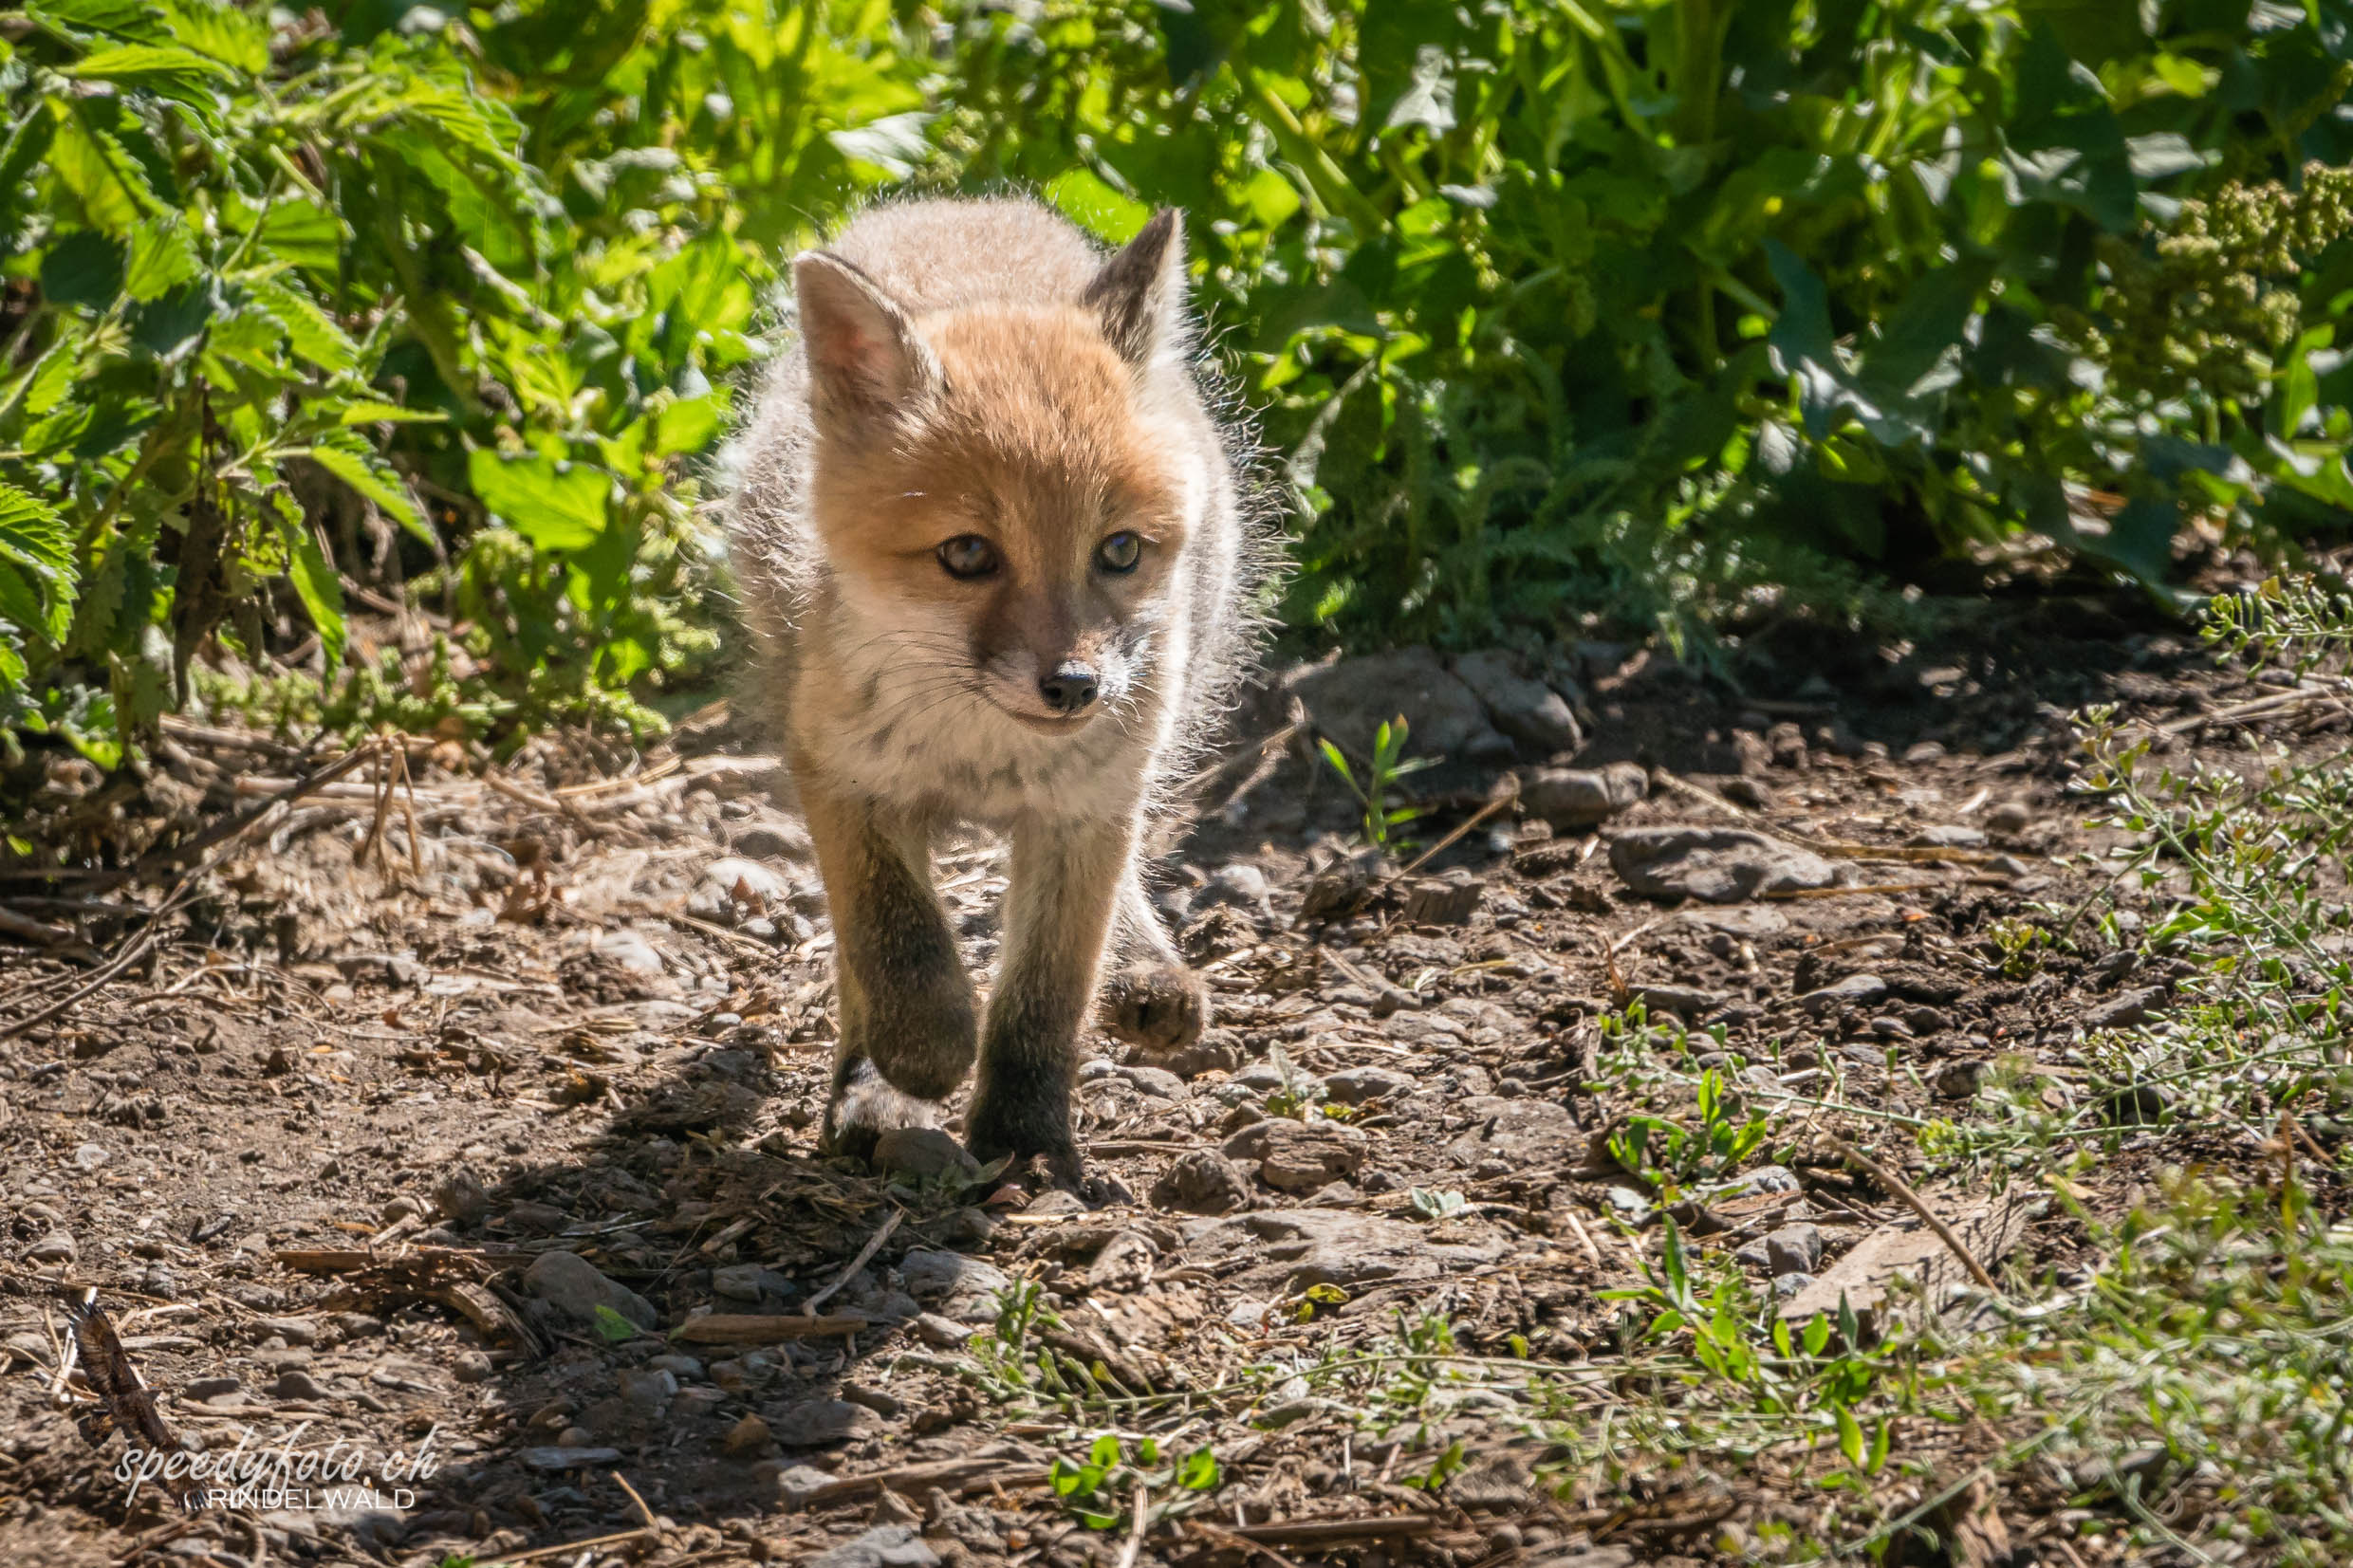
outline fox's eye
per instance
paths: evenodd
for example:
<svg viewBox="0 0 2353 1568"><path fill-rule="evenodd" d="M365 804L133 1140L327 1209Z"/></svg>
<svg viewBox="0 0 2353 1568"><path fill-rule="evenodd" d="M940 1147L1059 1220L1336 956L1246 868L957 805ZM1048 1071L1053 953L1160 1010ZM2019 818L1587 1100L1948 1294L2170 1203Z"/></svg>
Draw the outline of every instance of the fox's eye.
<svg viewBox="0 0 2353 1568"><path fill-rule="evenodd" d="M995 547L986 539L977 535L964 535L950 539L937 547L936 556L949 575L959 580L970 580L988 576L995 570L999 560Z"/></svg>
<svg viewBox="0 0 2353 1568"><path fill-rule="evenodd" d="M1097 563L1107 572L1124 574L1135 569L1140 557L1141 540L1134 532L1121 531L1108 536L1099 544L1096 554Z"/></svg>

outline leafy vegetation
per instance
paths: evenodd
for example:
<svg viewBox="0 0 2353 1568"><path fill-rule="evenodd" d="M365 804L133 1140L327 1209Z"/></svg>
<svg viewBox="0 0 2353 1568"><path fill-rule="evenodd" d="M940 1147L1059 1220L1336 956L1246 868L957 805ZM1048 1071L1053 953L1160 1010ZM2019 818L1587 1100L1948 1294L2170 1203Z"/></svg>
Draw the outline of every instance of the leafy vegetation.
<svg viewBox="0 0 2353 1568"><path fill-rule="evenodd" d="M0 23L0 730L59 733L102 761L195 690L273 719L502 732L562 715L647 729L713 659L723 590L704 498L712 461L763 346L762 300L781 257L866 194L1027 182L1113 241L1160 203L1182 205L1219 348L1262 416L1298 531L1291 623L1345 636L1471 638L1594 616L1683 634L1761 613L1888 610L1897 581L2047 539L2103 569L2163 584L2181 538L2286 544L2353 516L2347 94L2353 65L2346 0L2092 7L1971 0L1275 5L750 0L443 8L358 0L304 18L211 0L29 0ZM407 610L355 642L349 610Z"/></svg>

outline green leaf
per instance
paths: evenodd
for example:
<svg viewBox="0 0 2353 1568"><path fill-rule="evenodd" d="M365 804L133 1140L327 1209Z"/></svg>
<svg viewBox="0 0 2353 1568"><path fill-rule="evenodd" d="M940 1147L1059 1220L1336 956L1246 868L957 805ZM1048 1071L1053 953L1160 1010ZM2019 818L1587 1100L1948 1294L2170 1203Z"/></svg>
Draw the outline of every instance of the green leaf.
<svg viewBox="0 0 2353 1568"><path fill-rule="evenodd" d="M153 301L173 289L196 279L199 263L186 221L180 213L174 212L139 223L131 232L128 262L122 272L120 287L132 300L142 303Z"/></svg>
<svg viewBox="0 0 2353 1568"><path fill-rule="evenodd" d="M468 472L473 492L494 515L544 551L579 551L593 545L605 531L611 481L605 472L584 465L562 464L544 456L507 458L486 448L470 453Z"/></svg>
<svg viewBox="0 0 2353 1568"><path fill-rule="evenodd" d="M299 515L289 520L284 528L289 558L288 575L319 636L329 675L341 666L347 636L341 578L320 544L315 532Z"/></svg>
<svg viewBox="0 0 2353 1568"><path fill-rule="evenodd" d="M130 44L91 53L65 69L65 74L83 81L102 81L137 90L145 90L210 111L214 108L213 93L235 83L237 74L219 62L184 47L141 44Z"/></svg>
<svg viewBox="0 0 2353 1568"><path fill-rule="evenodd" d="M594 1325L600 1337L609 1343L621 1343L639 1337L641 1331L638 1325L609 1305L599 1303L594 1309Z"/></svg>
<svg viewBox="0 0 2353 1568"><path fill-rule="evenodd" d="M290 449L288 456L307 456L369 500L374 501L412 534L431 544L434 538L428 522L401 480L386 466L376 452L355 437L339 436L306 449Z"/></svg>
<svg viewBox="0 0 2353 1568"><path fill-rule="evenodd" d="M1176 1472L1176 1484L1184 1489L1196 1492L1206 1492L1215 1489L1220 1483L1219 1467L1211 1448L1204 1446L1188 1454L1180 1464Z"/></svg>
<svg viewBox="0 0 2353 1568"><path fill-rule="evenodd" d="M243 286L284 329L295 353L318 367L331 373L356 368L360 361L360 351L343 331L308 295L278 279L250 280Z"/></svg>
<svg viewBox="0 0 2353 1568"><path fill-rule="evenodd" d="M1851 1464L1860 1469L1863 1465L1866 1453L1865 1437L1853 1413L1845 1406L1840 1406L1834 1411L1841 1450Z"/></svg>
<svg viewBox="0 0 2353 1568"><path fill-rule="evenodd" d="M1075 166L1049 182L1045 190L1046 198L1070 219L1110 244L1123 244L1134 237L1152 215L1152 209L1119 190L1084 166Z"/></svg>
<svg viewBox="0 0 2353 1568"><path fill-rule="evenodd" d="M73 589L77 581L70 532L60 513L32 496L6 484L0 484L0 619L37 634L51 644L63 643L70 624Z"/></svg>

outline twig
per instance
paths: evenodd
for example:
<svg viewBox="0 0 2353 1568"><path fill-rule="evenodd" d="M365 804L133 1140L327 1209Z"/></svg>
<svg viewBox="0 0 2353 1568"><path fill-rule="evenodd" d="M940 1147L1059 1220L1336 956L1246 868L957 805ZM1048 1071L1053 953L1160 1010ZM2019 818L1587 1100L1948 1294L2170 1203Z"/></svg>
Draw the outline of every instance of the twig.
<svg viewBox="0 0 2353 1568"><path fill-rule="evenodd" d="M1133 1568L1139 1554L1145 1530L1147 1490L1140 1483L1133 1488L1131 1526L1118 1559L1117 1568Z"/></svg>
<svg viewBox="0 0 2353 1568"><path fill-rule="evenodd" d="M478 1563L475 1568L507 1568L511 1565L571 1553L586 1554L593 1548L616 1545L639 1540L655 1534L650 1528L643 1526L598 1537L532 1549L504 1556Z"/></svg>
<svg viewBox="0 0 2353 1568"><path fill-rule="evenodd" d="M293 782L259 802L214 824L186 843L152 853L139 861L133 870L142 877L237 838L275 807L294 802L348 774L376 753L376 746L364 745Z"/></svg>
<svg viewBox="0 0 2353 1568"><path fill-rule="evenodd" d="M45 946L56 946L73 941L76 933L70 929L43 922L0 907L0 934L7 934Z"/></svg>
<svg viewBox="0 0 2353 1568"><path fill-rule="evenodd" d="M850 1279L871 1260L890 1235L895 1232L904 1211L895 1208L868 1239L852 1261L829 1285L804 1302L804 1310L812 1314L844 1286Z"/></svg>
<svg viewBox="0 0 2353 1568"><path fill-rule="evenodd" d="M1834 1134L1823 1129L1820 1134L1839 1155L1862 1169L1885 1190L1910 1207L1953 1253L1980 1285L1997 1297L2003 1294L2001 1286L1963 1241L1933 1209L1915 1190L1881 1163L1866 1155Z"/></svg>
<svg viewBox="0 0 2353 1568"><path fill-rule="evenodd" d="M1435 857L1457 841L1475 826L1519 798L1519 784L1515 775L1509 789L1492 798L1483 806L1418 857L1399 874L1399 878L1411 876Z"/></svg>
<svg viewBox="0 0 2353 1568"><path fill-rule="evenodd" d="M611 1478L627 1495L639 1513L647 1529L658 1531L660 1523L641 1497L621 1473L617 1470L609 1472Z"/></svg>

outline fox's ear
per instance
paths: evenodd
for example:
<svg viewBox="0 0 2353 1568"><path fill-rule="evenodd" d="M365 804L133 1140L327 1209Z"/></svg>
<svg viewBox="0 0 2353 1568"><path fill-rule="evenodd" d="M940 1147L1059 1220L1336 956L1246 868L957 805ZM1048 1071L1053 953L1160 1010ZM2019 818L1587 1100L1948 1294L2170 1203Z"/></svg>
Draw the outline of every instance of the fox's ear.
<svg viewBox="0 0 2353 1568"><path fill-rule="evenodd" d="M1084 291L1082 302L1099 315L1106 338L1127 362L1139 368L1182 342L1185 281L1182 231L1177 210L1160 209L1127 245L1107 260Z"/></svg>
<svg viewBox="0 0 2353 1568"><path fill-rule="evenodd" d="M860 269L827 251L808 251L795 258L793 277L802 335L820 416L884 415L906 405L937 382L938 362L902 307Z"/></svg>

